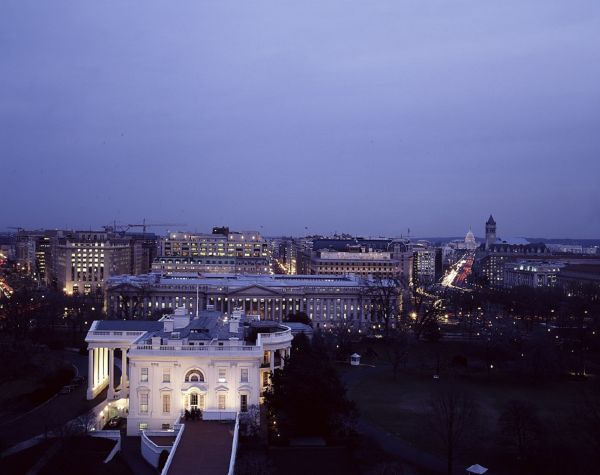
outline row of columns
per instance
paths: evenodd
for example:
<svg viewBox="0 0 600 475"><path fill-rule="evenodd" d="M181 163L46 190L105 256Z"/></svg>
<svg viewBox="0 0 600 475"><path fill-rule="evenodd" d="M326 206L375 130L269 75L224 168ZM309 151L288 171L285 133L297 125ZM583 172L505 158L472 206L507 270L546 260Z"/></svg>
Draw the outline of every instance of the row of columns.
<svg viewBox="0 0 600 475"><path fill-rule="evenodd" d="M313 317L325 313L324 319L329 319L333 316L336 320L338 314L342 317L345 311L347 314L354 313L360 321L364 321L365 317L364 304L361 299L355 298L341 298L338 304L338 297L322 298L319 307L319 312L317 312L317 305L314 298L312 303L313 307L312 312L310 309L310 302L304 298L294 298L290 300L285 298L277 299L265 299L261 302L258 298L241 298L242 299L231 298L218 300L218 296L213 298L209 298L208 303L212 299L216 310L224 312L231 313L235 307L241 304L248 314L259 314L266 320L272 320L281 321L287 314L292 313L303 312L307 314L313 313ZM283 309L283 305L286 305L286 310Z"/></svg>
<svg viewBox="0 0 600 475"><path fill-rule="evenodd" d="M200 297L198 301L191 295L185 301L182 298L162 301L162 296L155 295L143 301L142 308L146 311L151 311L163 308L161 304L166 304L165 308L173 308L177 306L185 306L195 313L197 304L202 309L211 304L219 311L230 313L241 303L248 314L262 314L262 319L280 321L289 313L303 312L308 314L313 313L314 320L328 320L332 318L337 319L338 313L343 316L345 304L347 308L346 313L353 312L359 321L363 322L366 318L363 299L359 297L325 296L311 297L313 309L311 313L309 298L303 297L295 297L290 300L284 297L267 298L261 297L246 297L240 298L217 295ZM118 297L110 296L114 314L118 314ZM317 311L316 298L320 299L319 311ZM283 304L292 308L283 309ZM349 309L354 305L354 311ZM336 301L341 298L340 304Z"/></svg>
<svg viewBox="0 0 600 475"><path fill-rule="evenodd" d="M113 399L115 394L114 379L114 367L115 369L114 354L115 348L107 347L90 347L88 350L88 386L87 399L93 399L108 384L108 399ZM121 348L122 360L121 378L120 383L121 390L126 390L128 385L127 366L127 348Z"/></svg>
<svg viewBox="0 0 600 475"><path fill-rule="evenodd" d="M290 356L290 350L288 347L287 349L267 350L269 351L269 355L270 371L273 372L275 368L275 353L279 353L281 363L280 364L280 368L283 369L284 367L285 358Z"/></svg>

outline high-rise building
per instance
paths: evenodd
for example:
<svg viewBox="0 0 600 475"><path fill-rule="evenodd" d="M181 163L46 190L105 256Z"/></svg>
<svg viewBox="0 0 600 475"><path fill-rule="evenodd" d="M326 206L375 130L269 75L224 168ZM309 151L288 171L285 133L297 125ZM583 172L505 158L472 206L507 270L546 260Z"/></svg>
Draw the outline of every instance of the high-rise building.
<svg viewBox="0 0 600 475"><path fill-rule="evenodd" d="M401 278L408 283L412 281L413 271L413 254L408 240L402 239L368 239L358 237L354 238L316 239L311 241L312 249L305 246L302 255L310 257L308 270L312 274L335 274L339 275L354 274L364 277L372 276Z"/></svg>
<svg viewBox="0 0 600 475"><path fill-rule="evenodd" d="M413 282L419 286L431 284L435 282L436 270L436 252L435 248L430 248L423 244L416 244L412 246L413 256Z"/></svg>
<svg viewBox="0 0 600 475"><path fill-rule="evenodd" d="M81 232L77 231L58 239L54 249L54 274L58 288L69 294L76 294L76 293L101 295L107 278L114 275L129 274L131 267L131 249L129 240L116 237L109 233L102 231L89 231Z"/></svg>
<svg viewBox="0 0 600 475"><path fill-rule="evenodd" d="M212 234L203 234L179 232L170 233L160 240L159 258L177 257L188 258L218 257L225 258L235 258L235 272L242 273L270 273L271 269L270 262L270 253L267 241L256 231L244 231L240 232L230 231L228 227L215 227Z"/></svg>
<svg viewBox="0 0 600 475"><path fill-rule="evenodd" d="M268 244L258 231L243 231L241 232L229 232L225 234L216 233L210 234L203 234L179 232L170 233L160 240L160 256L195 257L209 256L232 257L269 257ZM229 228L218 228L218 230Z"/></svg>

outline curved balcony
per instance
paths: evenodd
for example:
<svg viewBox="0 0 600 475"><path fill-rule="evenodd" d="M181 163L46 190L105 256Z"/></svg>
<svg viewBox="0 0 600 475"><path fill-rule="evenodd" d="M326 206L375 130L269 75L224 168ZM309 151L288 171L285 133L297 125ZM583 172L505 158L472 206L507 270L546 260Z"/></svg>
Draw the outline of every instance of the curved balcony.
<svg viewBox="0 0 600 475"><path fill-rule="evenodd" d="M271 333L258 333L257 344L258 346L265 345L269 345L286 344L291 342L293 338L290 327L285 330Z"/></svg>

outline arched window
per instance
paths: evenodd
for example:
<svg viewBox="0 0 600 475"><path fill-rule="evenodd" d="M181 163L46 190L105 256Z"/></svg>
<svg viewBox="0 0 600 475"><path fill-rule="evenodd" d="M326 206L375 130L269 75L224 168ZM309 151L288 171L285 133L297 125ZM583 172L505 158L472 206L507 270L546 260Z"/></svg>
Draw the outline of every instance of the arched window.
<svg viewBox="0 0 600 475"><path fill-rule="evenodd" d="M205 381L203 373L199 370L195 369L188 371L185 376L185 382L203 382Z"/></svg>

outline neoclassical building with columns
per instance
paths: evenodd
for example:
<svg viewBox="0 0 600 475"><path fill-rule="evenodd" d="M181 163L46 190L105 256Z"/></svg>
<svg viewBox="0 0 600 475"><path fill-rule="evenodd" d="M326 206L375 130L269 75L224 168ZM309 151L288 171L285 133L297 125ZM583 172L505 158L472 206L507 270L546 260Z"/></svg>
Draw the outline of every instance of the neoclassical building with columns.
<svg viewBox="0 0 600 475"><path fill-rule="evenodd" d="M248 314L259 315L261 320L281 321L290 313L304 312L312 319L316 328L342 322L359 328L369 326L373 319L373 299L369 295L364 279L354 275L282 275L190 274L168 275L154 273L140 276L125 275L110 278L107 283L105 304L108 315L113 318L146 318L157 312L183 307L194 313L209 309L229 313L235 308L241 308Z"/></svg>
<svg viewBox="0 0 600 475"><path fill-rule="evenodd" d="M292 336L290 328L274 321L261 321L259 315L247 315L239 308L227 314L212 310L199 311L193 315L187 308L178 307L173 315L168 315L157 321L133 321L113 320L95 321L86 337L89 353L88 399L92 399L108 386L108 399L124 399L128 400L127 435L138 435L141 430L170 429L186 410L199 409L204 419L233 420L239 412L246 412L249 406L259 404L261 395L270 382L270 376L275 368L282 368L290 351ZM115 351L121 356L121 379L115 382Z"/></svg>

